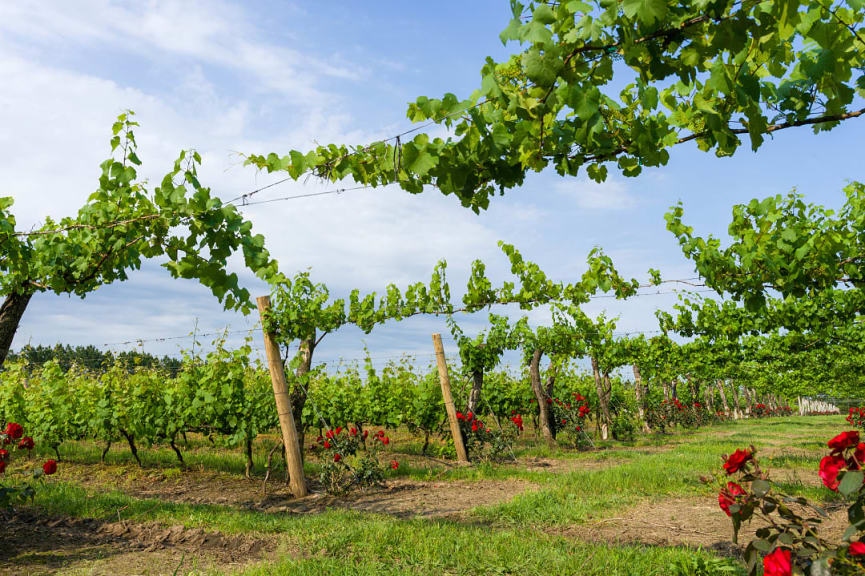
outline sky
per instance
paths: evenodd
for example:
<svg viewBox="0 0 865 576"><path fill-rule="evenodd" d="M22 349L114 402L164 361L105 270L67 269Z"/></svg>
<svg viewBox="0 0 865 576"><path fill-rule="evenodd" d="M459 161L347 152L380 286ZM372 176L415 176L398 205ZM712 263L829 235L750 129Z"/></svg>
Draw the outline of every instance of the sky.
<svg viewBox="0 0 865 576"><path fill-rule="evenodd" d="M0 3L0 195L15 198L14 212L22 229L73 213L97 187L100 164L109 154L110 127L116 115L129 108L136 112L141 175L158 184L181 149L194 148L203 155L202 183L226 200L280 179L243 166L242 154L308 149L327 142L362 144L412 128L405 114L407 103L422 95L437 97L449 91L466 98L479 85L484 58L504 59L517 46L503 46L497 36L511 18L507 0L419 2L311 2L137 1L22 1ZM483 259L493 279L507 280L507 261L496 245L501 240L514 245L556 280L573 281L583 273L590 249L601 246L625 276L648 280L648 268L658 268L665 278L692 278L695 272L664 225L663 215L676 201L684 203L686 219L701 234L724 235L734 204L796 189L810 201L839 207L846 182L865 179L862 148L865 120L853 120L830 132L815 135L807 128L779 132L755 154L745 145L734 157L719 159L687 143L672 149L670 163L631 179L612 173L604 184L546 173L529 176L524 186L495 199L480 216L433 190L415 196L395 188L371 189L251 206L244 210L287 275L306 269L338 298L355 288L368 292L427 279L437 261L446 259L451 287L464 285L473 259ZM13 345L62 343L175 355L191 346L193 329L204 334L230 329L229 344L241 344L248 329L255 346L261 346L256 317L226 312L208 290L193 281L174 280L154 261L132 274L130 280L101 288L84 298L37 294L24 316ZM380 327L367 336L350 326L324 339L315 356L330 365L363 357L365 348L377 364L408 353L427 363L432 355L431 332L443 332L447 351L455 352L444 318L417 318ZM669 286L623 303L606 297L593 300L585 310L618 317L618 332L656 331L655 309L672 307L678 297ZM280 184L255 196L261 200L333 189L333 185L304 181ZM485 327L485 314L457 319L469 335ZM238 266L244 284L256 295L268 293L268 288ZM529 313L534 324L547 322L545 310ZM199 338L205 347L214 337Z"/></svg>

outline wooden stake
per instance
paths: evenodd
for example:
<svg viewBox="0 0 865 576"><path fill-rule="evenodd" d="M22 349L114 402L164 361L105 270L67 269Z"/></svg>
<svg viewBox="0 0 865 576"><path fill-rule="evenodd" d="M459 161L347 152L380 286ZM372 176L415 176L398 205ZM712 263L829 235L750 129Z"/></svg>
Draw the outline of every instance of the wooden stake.
<svg viewBox="0 0 865 576"><path fill-rule="evenodd" d="M463 463L468 463L468 459L458 421L456 415L456 411L451 392L450 383L442 342L440 334L436 333L432 336L436 357L441 388L457 456L458 462Z"/></svg>
<svg viewBox="0 0 865 576"><path fill-rule="evenodd" d="M257 305L262 320L265 348L280 425L287 463L290 489L293 495L298 498L306 496L308 491L304 475L301 448L298 442L298 436L293 415L292 407L282 361L278 347L273 334L264 328L264 321L266 314L270 309L270 299L268 295L257 298Z"/></svg>

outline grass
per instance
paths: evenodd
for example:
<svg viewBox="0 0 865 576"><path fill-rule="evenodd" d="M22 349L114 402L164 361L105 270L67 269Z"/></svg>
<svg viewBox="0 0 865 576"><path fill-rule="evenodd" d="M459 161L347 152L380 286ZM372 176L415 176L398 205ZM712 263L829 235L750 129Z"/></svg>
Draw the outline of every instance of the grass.
<svg viewBox="0 0 865 576"><path fill-rule="evenodd" d="M655 575L670 574L669 567L678 563L687 564L696 559L708 560L713 557L705 552L685 549L641 546L610 546L584 543L550 535L527 527L515 527L490 530L489 526L442 520L401 520L385 516L344 511L329 511L316 515L269 514L211 506L176 504L131 498L119 492L91 495L81 488L66 484L54 484L39 492L38 504L51 513L111 519L122 509L123 519L152 520L235 533L280 534L282 541L276 560L249 568L241 573L249 575L316 574L513 574Z"/></svg>
<svg viewBox="0 0 865 576"><path fill-rule="evenodd" d="M529 469L523 464L483 464L470 467L422 467L415 458L397 471L400 476L422 480L473 481L518 479L535 483L540 487L501 504L477 509L461 520L404 519L373 513L328 510L315 514L283 514L216 505L195 505L134 498L119 491L94 492L71 483L49 482L37 494L36 505L53 514L108 519L150 520L225 532L273 535L280 543L276 554L240 573L249 575L316 574L573 574L606 576L679 574L686 576L717 573L710 563L731 564L705 551L678 547L592 544L555 535L551 528L585 522L589 519L615 515L641 501L688 496L711 498L715 488L702 483L700 477L720 470L721 455L754 443L765 468L791 470L806 481L781 483L783 491L821 501L834 496L818 484L817 465L825 450L825 441L842 429L838 417L789 418L774 420L737 422L665 437L639 437L632 447L608 445L602 450L583 453L517 444L517 456L569 461L576 469L557 471ZM189 464L241 475L244 463L240 454L224 454L204 443L187 450ZM78 443L64 449L64 455L76 462L99 462L99 446ZM173 452L158 449L142 451L146 466L176 468ZM128 462L127 455L118 449L109 462Z"/></svg>

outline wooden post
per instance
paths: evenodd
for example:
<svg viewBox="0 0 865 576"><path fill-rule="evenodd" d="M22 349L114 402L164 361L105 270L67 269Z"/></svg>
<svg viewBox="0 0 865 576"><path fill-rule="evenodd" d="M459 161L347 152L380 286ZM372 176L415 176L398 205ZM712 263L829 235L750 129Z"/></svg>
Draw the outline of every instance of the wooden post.
<svg viewBox="0 0 865 576"><path fill-rule="evenodd" d="M265 350L268 363L286 457L290 488L293 495L298 498L306 496L308 492L303 469L302 453L298 441L298 435L293 415L291 403L283 365L278 346L272 333L267 331L264 325L265 313L270 310L270 299L268 295L257 298L257 305L262 320Z"/></svg>
<svg viewBox="0 0 865 576"><path fill-rule="evenodd" d="M436 333L432 336L436 357L439 376L443 397L457 456L458 462L464 463L468 463L468 459L457 417L454 402L452 397L449 378L444 351L440 334Z"/></svg>

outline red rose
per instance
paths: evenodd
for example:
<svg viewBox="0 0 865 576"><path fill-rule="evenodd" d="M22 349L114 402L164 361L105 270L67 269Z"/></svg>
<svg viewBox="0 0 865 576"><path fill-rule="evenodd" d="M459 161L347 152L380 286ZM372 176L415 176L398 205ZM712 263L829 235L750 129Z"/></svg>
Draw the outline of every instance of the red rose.
<svg viewBox="0 0 865 576"><path fill-rule="evenodd" d="M552 404L552 400L551 398L547 398L546 400L547 404L551 405Z"/></svg>
<svg viewBox="0 0 865 576"><path fill-rule="evenodd" d="M342 458L340 454L339 453L335 453L337 454L334 454L333 461L335 462L339 462Z"/></svg>
<svg viewBox="0 0 865 576"><path fill-rule="evenodd" d="M751 452L747 450L737 449L733 454L728 457L723 466L728 475L730 475L742 469L747 462L751 460L753 456Z"/></svg>
<svg viewBox="0 0 865 576"><path fill-rule="evenodd" d="M764 576L792 576L791 553L789 550L778 548L773 552L763 558Z"/></svg>
<svg viewBox="0 0 865 576"><path fill-rule="evenodd" d="M326 433L326 437L331 440L334 436L334 434L332 430L328 430Z"/></svg>
<svg viewBox="0 0 865 576"><path fill-rule="evenodd" d="M20 449L32 450L35 446L34 440L30 437L25 437L21 439L17 447Z"/></svg>
<svg viewBox="0 0 865 576"><path fill-rule="evenodd" d="M745 490L739 485L732 482L728 482L727 486L719 492L718 499L719 505L726 515L731 516L730 506L736 503L736 497L746 495Z"/></svg>
<svg viewBox="0 0 865 576"><path fill-rule="evenodd" d="M358 431L357 430L356 428L352 427L350 430L350 434L352 437L356 436Z"/></svg>
<svg viewBox="0 0 865 576"><path fill-rule="evenodd" d="M382 442L384 445L388 445L389 443L389 438L385 436L386 437L382 438Z"/></svg>
<svg viewBox="0 0 865 576"><path fill-rule="evenodd" d="M865 543L859 541L851 543L848 550L848 554L851 556L860 556L865 554Z"/></svg>
<svg viewBox="0 0 865 576"><path fill-rule="evenodd" d="M461 412L457 412L456 414L456 418L459 420L464 420L464 417L462 413Z"/></svg>
<svg viewBox="0 0 865 576"><path fill-rule="evenodd" d="M399 464L396 460L392 460L391 463L391 467L394 471L395 470L398 468Z"/></svg>
<svg viewBox="0 0 865 576"><path fill-rule="evenodd" d="M837 455L830 455L824 457L821 461L819 467L819 474L825 486L831 490L836 491L839 484L838 476L840 472L844 467L846 463L843 458Z"/></svg>
<svg viewBox="0 0 865 576"><path fill-rule="evenodd" d="M847 432L843 432L828 442L828 447L835 451L840 452L847 448L855 446L859 443L859 431L849 431Z"/></svg>
<svg viewBox="0 0 865 576"><path fill-rule="evenodd" d="M0 474L2 474L5 472L6 466L6 462L4 461L0 461Z"/></svg>
<svg viewBox="0 0 865 576"><path fill-rule="evenodd" d="M478 426L477 422L476 422L472 424L472 430L473 432L477 432L478 430Z"/></svg>
<svg viewBox="0 0 865 576"><path fill-rule="evenodd" d="M473 413L470 410L466 415L465 417L467 421L471 421L474 417Z"/></svg>
<svg viewBox="0 0 865 576"><path fill-rule="evenodd" d="M365 440L368 436L368 430L364 430L362 436Z"/></svg>
<svg viewBox="0 0 865 576"><path fill-rule="evenodd" d="M581 431L581 427L580 426L576 426L576 430L579 431Z"/></svg>
<svg viewBox="0 0 865 576"><path fill-rule="evenodd" d="M45 475L51 475L57 472L57 462L54 460L47 460L43 465L43 471Z"/></svg>
<svg viewBox="0 0 865 576"><path fill-rule="evenodd" d="M338 435L342 432L343 428L341 426L336 428L336 435Z"/></svg>
<svg viewBox="0 0 865 576"><path fill-rule="evenodd" d="M9 455L8 451L4 449L0 449L0 461L7 462L9 459Z"/></svg>
<svg viewBox="0 0 865 576"><path fill-rule="evenodd" d="M324 445L324 447L329 449L331 447L331 443L327 440L325 440Z"/></svg>
<svg viewBox="0 0 865 576"><path fill-rule="evenodd" d="M19 424L10 421L7 425L5 432L12 440L16 440L20 439L23 435L23 427Z"/></svg>

